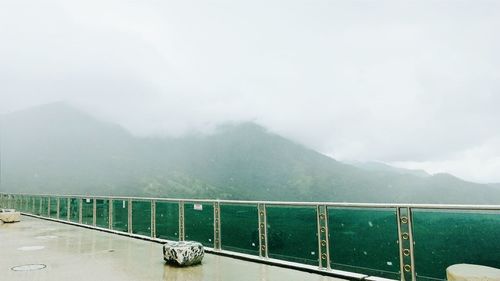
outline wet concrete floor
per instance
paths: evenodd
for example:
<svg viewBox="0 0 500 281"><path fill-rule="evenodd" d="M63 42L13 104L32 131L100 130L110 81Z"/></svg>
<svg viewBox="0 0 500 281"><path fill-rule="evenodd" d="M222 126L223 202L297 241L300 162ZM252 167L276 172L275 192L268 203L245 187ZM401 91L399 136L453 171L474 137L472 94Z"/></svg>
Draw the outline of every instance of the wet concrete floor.
<svg viewBox="0 0 500 281"><path fill-rule="evenodd" d="M10 224L0 224L0 281L7 281L51 281L64 280L77 281L84 280L111 281L115 280L130 281L162 280L167 281L225 280L238 281L254 280L271 281L275 280L298 281L335 281L342 280L335 278L251 262L210 254L206 254L202 264L197 266L182 268L166 265L163 260L161 244L64 224L23 216L21 222ZM33 265L40 264L47 267L34 269L25 271L31 267L20 267L20 271L11 270L14 266Z"/></svg>

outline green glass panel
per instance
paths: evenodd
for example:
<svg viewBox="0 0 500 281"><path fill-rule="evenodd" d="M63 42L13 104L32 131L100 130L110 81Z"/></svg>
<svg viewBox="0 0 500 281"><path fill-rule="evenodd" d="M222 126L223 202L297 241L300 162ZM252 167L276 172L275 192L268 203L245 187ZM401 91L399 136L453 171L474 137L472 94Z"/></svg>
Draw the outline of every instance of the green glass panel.
<svg viewBox="0 0 500 281"><path fill-rule="evenodd" d="M317 228L317 223L316 208L311 207L268 206L267 210L268 255L272 258L313 265L318 265L318 251Z"/></svg>
<svg viewBox="0 0 500 281"><path fill-rule="evenodd" d="M26 212L27 202L26 204L27 198L27 196L20 196L20 208L19 208L21 212Z"/></svg>
<svg viewBox="0 0 500 281"><path fill-rule="evenodd" d="M31 206L30 202L31 204L30 197L28 196L23 196L23 212L28 213L32 212L31 211Z"/></svg>
<svg viewBox="0 0 500 281"><path fill-rule="evenodd" d="M11 195L9 198L8 208L10 209L15 208L15 196Z"/></svg>
<svg viewBox="0 0 500 281"><path fill-rule="evenodd" d="M9 195L5 195L4 200L4 202L5 208L9 208L10 206L10 197Z"/></svg>
<svg viewBox="0 0 500 281"><path fill-rule="evenodd" d="M117 200L119 199L111 201L113 202L113 229L119 231L128 232L128 201L126 200Z"/></svg>
<svg viewBox="0 0 500 281"><path fill-rule="evenodd" d="M10 195L8 203L8 208L10 209L15 208L15 197L14 195Z"/></svg>
<svg viewBox="0 0 500 281"><path fill-rule="evenodd" d="M50 214L49 214L51 218L57 218L57 198L53 197L52 197L48 200L50 200Z"/></svg>
<svg viewBox="0 0 500 281"><path fill-rule="evenodd" d="M151 201L132 201L132 231L134 234L138 234L147 236L151 236Z"/></svg>
<svg viewBox="0 0 500 281"><path fill-rule="evenodd" d="M232 251L255 255L259 255L258 208L254 205L221 205L220 208L221 230L221 235L222 249Z"/></svg>
<svg viewBox="0 0 500 281"><path fill-rule="evenodd" d="M24 212L24 196L20 195L22 196L18 196L18 205L17 210L22 211L20 212Z"/></svg>
<svg viewBox="0 0 500 281"><path fill-rule="evenodd" d="M68 211L67 206L68 208L68 199L66 198L59 198L60 203L59 206L59 219L63 220L67 220Z"/></svg>
<svg viewBox="0 0 500 281"><path fill-rule="evenodd" d="M31 213L33 208L31 207L33 206L32 203L33 202L31 196L25 196L25 200L24 211L28 213Z"/></svg>
<svg viewBox="0 0 500 281"><path fill-rule="evenodd" d="M40 215L46 217L48 217L49 213L48 205L49 199L48 197L43 197L41 198L42 202L41 203L42 207Z"/></svg>
<svg viewBox="0 0 500 281"><path fill-rule="evenodd" d="M39 197L35 197L34 212L32 212L36 215L40 215L41 211L41 198Z"/></svg>
<svg viewBox="0 0 500 281"><path fill-rule="evenodd" d="M71 198L70 201L70 221L77 223L79 222L79 209L80 199L76 198Z"/></svg>
<svg viewBox="0 0 500 281"><path fill-rule="evenodd" d="M32 213L33 209L33 201L31 196L26 196L25 199L25 208L24 206L25 212L30 213Z"/></svg>
<svg viewBox="0 0 500 281"><path fill-rule="evenodd" d="M89 198L83 198L82 203L82 223L88 225L93 225L93 199Z"/></svg>
<svg viewBox="0 0 500 281"><path fill-rule="evenodd" d="M495 267L500 267L500 218L500 212L476 212L456 211L452 212L444 211L437 211L413 210L413 221L415 268L419 280L426 280L430 278L446 279L446 269L449 265L464 263L481 265Z"/></svg>
<svg viewBox="0 0 500 281"><path fill-rule="evenodd" d="M330 256L331 268L336 269L366 274L369 275L394 279L399 279L399 251L396 210L388 209L351 209L329 208L328 224L329 226Z"/></svg>
<svg viewBox="0 0 500 281"><path fill-rule="evenodd" d="M33 196L32 199L32 213L34 214L38 213L39 208L40 204L39 197L35 196Z"/></svg>
<svg viewBox="0 0 500 281"><path fill-rule="evenodd" d="M109 200L97 199L96 202L96 226L98 226L104 228L109 228Z"/></svg>
<svg viewBox="0 0 500 281"><path fill-rule="evenodd" d="M19 196L16 196L16 194L13 198L13 208L17 210L18 209L20 208L19 200Z"/></svg>
<svg viewBox="0 0 500 281"><path fill-rule="evenodd" d="M213 203L191 203L187 202L184 203L185 221L185 240L197 241L208 247L214 247L213 236L214 229L213 222Z"/></svg>
<svg viewBox="0 0 500 281"><path fill-rule="evenodd" d="M178 240L179 238L178 232L179 228L179 207L178 203L166 202L156 202L156 219L155 217L156 225L156 237L169 240Z"/></svg>
<svg viewBox="0 0 500 281"><path fill-rule="evenodd" d="M14 196L13 199L14 204L13 207L14 209L19 210L20 208L20 203L19 205L20 199L19 201L20 197L21 196Z"/></svg>

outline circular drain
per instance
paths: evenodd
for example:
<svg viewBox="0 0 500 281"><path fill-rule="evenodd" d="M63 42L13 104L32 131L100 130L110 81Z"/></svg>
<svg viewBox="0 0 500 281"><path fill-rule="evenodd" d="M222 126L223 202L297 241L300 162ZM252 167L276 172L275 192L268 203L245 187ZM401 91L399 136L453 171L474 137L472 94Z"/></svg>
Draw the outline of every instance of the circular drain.
<svg viewBox="0 0 500 281"><path fill-rule="evenodd" d="M21 265L12 267L11 270L16 271L31 271L40 270L46 268L46 265L42 264L28 264L24 265Z"/></svg>
<svg viewBox="0 0 500 281"><path fill-rule="evenodd" d="M18 250L25 251L31 251L40 250L46 248L43 246L24 246L26 247L22 247L18 248Z"/></svg>

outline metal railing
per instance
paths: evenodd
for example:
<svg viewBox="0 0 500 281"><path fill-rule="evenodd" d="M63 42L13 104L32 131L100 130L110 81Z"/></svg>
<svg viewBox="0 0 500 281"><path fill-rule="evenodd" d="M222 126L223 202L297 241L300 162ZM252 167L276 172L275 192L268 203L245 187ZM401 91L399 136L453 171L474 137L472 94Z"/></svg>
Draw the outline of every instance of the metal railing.
<svg viewBox="0 0 500 281"><path fill-rule="evenodd" d="M169 240L200 240L208 251L258 261L352 279L371 279L384 278L406 280L427 280L442 279L447 265L461 259L452 253L436 255L429 258L437 258L440 264L434 265L424 253L430 247L440 248L454 238L456 226L471 227L470 233L486 228L486 237L500 237L500 205L387 204L259 201L213 200L102 196L12 194L0 193L0 207L19 209L28 214L139 238L163 242ZM475 262L500 267L500 242L494 238L486 248L477 250L491 257ZM416 244L415 234L421 238L423 244ZM471 243L476 243L477 239L471 237ZM361 251L363 247L370 248L371 253L367 250ZM465 248L472 245L457 245ZM484 232L477 237L485 237ZM415 217L420 221L416 225ZM422 275L417 272L422 268ZM351 260L346 257L350 253ZM475 261L463 260L470 263Z"/></svg>

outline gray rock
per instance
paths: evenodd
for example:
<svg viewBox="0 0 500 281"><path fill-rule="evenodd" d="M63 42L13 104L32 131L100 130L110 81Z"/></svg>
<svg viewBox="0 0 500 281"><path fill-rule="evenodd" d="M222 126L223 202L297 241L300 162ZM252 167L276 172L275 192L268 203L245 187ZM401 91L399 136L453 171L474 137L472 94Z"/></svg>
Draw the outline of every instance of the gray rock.
<svg viewBox="0 0 500 281"><path fill-rule="evenodd" d="M172 263L181 266L186 266L198 264L202 261L204 254L204 249L201 243L193 241L180 241L178 242L169 242L163 245L163 250L164 260L169 263Z"/></svg>

